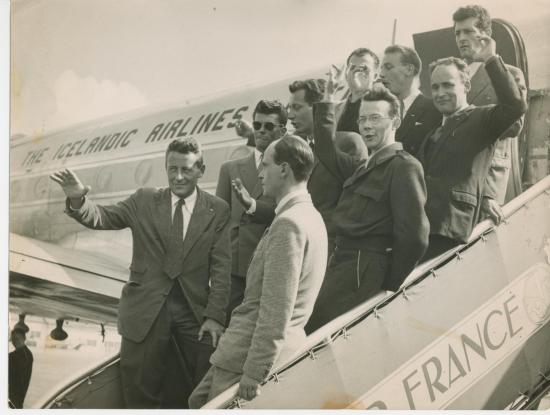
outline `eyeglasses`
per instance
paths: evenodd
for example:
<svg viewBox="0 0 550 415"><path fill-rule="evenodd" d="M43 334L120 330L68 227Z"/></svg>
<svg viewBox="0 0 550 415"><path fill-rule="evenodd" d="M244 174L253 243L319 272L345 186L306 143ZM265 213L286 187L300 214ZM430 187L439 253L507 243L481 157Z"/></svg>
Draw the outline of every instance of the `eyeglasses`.
<svg viewBox="0 0 550 415"><path fill-rule="evenodd" d="M392 117L384 117L378 114L370 114L372 115L358 117L357 124L363 124L367 122L368 121L372 126L376 126L380 125L382 119L392 119Z"/></svg>
<svg viewBox="0 0 550 415"><path fill-rule="evenodd" d="M261 130L262 126L264 126L267 131L273 131L276 126L281 125L279 124L275 124L271 122L267 122L263 123L258 121L255 121L252 123L254 130L258 131Z"/></svg>

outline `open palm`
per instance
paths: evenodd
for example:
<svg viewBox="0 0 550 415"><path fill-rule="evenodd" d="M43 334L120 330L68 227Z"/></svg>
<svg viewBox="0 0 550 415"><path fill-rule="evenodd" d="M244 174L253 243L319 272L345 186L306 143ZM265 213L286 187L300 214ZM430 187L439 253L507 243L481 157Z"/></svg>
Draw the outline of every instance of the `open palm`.
<svg viewBox="0 0 550 415"><path fill-rule="evenodd" d="M86 195L91 188L88 186L84 186L76 174L69 169L65 169L56 172L50 175L50 179L51 179L60 185L66 196L71 199L79 199Z"/></svg>

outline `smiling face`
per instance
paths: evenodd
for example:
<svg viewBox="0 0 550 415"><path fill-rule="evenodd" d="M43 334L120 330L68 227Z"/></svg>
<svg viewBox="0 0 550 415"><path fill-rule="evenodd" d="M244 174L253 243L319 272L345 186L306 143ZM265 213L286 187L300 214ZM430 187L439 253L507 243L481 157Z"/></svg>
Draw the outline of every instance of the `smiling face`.
<svg viewBox="0 0 550 415"><path fill-rule="evenodd" d="M205 168L204 164L200 167L196 164L199 160L199 155L193 152L185 153L180 153L175 151L171 151L167 154L166 161L166 169L169 186L172 192L180 198L184 198L190 195L197 185L198 179L203 175Z"/></svg>
<svg viewBox="0 0 550 415"><path fill-rule="evenodd" d="M386 101L365 101L363 100L360 107L358 121L359 131L367 148L371 154L380 149L394 140L395 132L399 125L400 121L397 116L390 116L391 104Z"/></svg>
<svg viewBox="0 0 550 415"><path fill-rule="evenodd" d="M270 143L284 135L286 129L280 124L279 114L264 114L257 112L254 116L254 123L260 123L260 129L254 128L255 145L258 150L263 153L269 145ZM270 127L274 127L270 131Z"/></svg>
<svg viewBox="0 0 550 415"><path fill-rule="evenodd" d="M469 63L472 62L473 58L475 52L481 50L481 44L478 38L481 35L487 35L481 30L475 26L478 21L478 17L471 17L461 21L455 22L454 31L455 29L455 38L461 57Z"/></svg>
<svg viewBox="0 0 550 415"><path fill-rule="evenodd" d="M434 104L439 111L444 115L451 115L461 108L467 106L467 93L470 87L469 80L465 83L458 68L454 65L438 65L433 71L431 75L431 87Z"/></svg>
<svg viewBox="0 0 550 415"><path fill-rule="evenodd" d="M305 137L312 134L313 126L313 110L311 105L305 100L306 90L300 89L291 94L288 107L288 118L295 129L295 134Z"/></svg>

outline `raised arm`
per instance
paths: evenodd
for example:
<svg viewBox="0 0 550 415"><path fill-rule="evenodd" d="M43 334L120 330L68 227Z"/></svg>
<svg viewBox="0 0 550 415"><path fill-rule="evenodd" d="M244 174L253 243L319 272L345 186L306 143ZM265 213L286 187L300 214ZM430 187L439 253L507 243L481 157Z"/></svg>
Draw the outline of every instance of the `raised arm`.
<svg viewBox="0 0 550 415"><path fill-rule="evenodd" d="M74 172L68 169L52 173L50 178L61 186L67 198L65 212L83 225L89 228L103 230L116 230L131 227L135 216L136 207L135 200L139 191L125 200L113 205L105 206L97 205L85 196L90 191L90 186L85 186Z"/></svg>

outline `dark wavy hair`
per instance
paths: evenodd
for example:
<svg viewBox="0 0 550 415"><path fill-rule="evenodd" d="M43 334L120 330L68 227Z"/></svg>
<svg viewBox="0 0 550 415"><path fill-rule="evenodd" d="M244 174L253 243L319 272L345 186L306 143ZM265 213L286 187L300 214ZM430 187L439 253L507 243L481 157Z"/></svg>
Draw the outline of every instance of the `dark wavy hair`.
<svg viewBox="0 0 550 415"><path fill-rule="evenodd" d="M286 126L288 115L285 107L282 103L277 100L260 100L256 106L253 113L253 119L257 113L269 115L270 114L277 114L278 118L281 125Z"/></svg>
<svg viewBox="0 0 550 415"><path fill-rule="evenodd" d="M399 53L401 55L400 60L401 64L405 65L409 64L414 66L414 76L420 73L422 69L422 63L420 58L417 52L413 49L409 47L398 45L391 45L385 49L384 53L387 54Z"/></svg>
<svg viewBox="0 0 550 415"><path fill-rule="evenodd" d="M284 162L288 163L297 182L304 182L308 180L314 165L314 156L312 150L305 140L295 135L286 135L275 143L273 157L275 164L279 165Z"/></svg>
<svg viewBox="0 0 550 415"><path fill-rule="evenodd" d="M455 12L452 17L454 23L463 21L469 18L474 17L478 19L475 25L479 30L484 32L491 36L492 33L491 18L487 10L483 7L479 5L469 5L467 6L461 7L457 10Z"/></svg>
<svg viewBox="0 0 550 415"><path fill-rule="evenodd" d="M202 151L200 146L198 142L192 137L187 137L185 138L179 138L172 141L168 146L166 150L165 157L165 164L169 153L174 152L185 154L193 153L199 156L196 164L199 168L203 166L203 160Z"/></svg>
<svg viewBox="0 0 550 415"><path fill-rule="evenodd" d="M323 98L324 93L326 84L326 80L322 79L308 79L304 80L299 80L292 82L289 86L289 92L294 93L301 90L305 90L305 100L310 106L315 103L320 102Z"/></svg>
<svg viewBox="0 0 550 415"><path fill-rule="evenodd" d="M361 100L369 102L374 101L387 101L390 105L390 109L389 114L392 118L396 116L400 116L400 104L398 99L395 95L390 92L390 90L383 85L376 83L372 89L368 90Z"/></svg>

